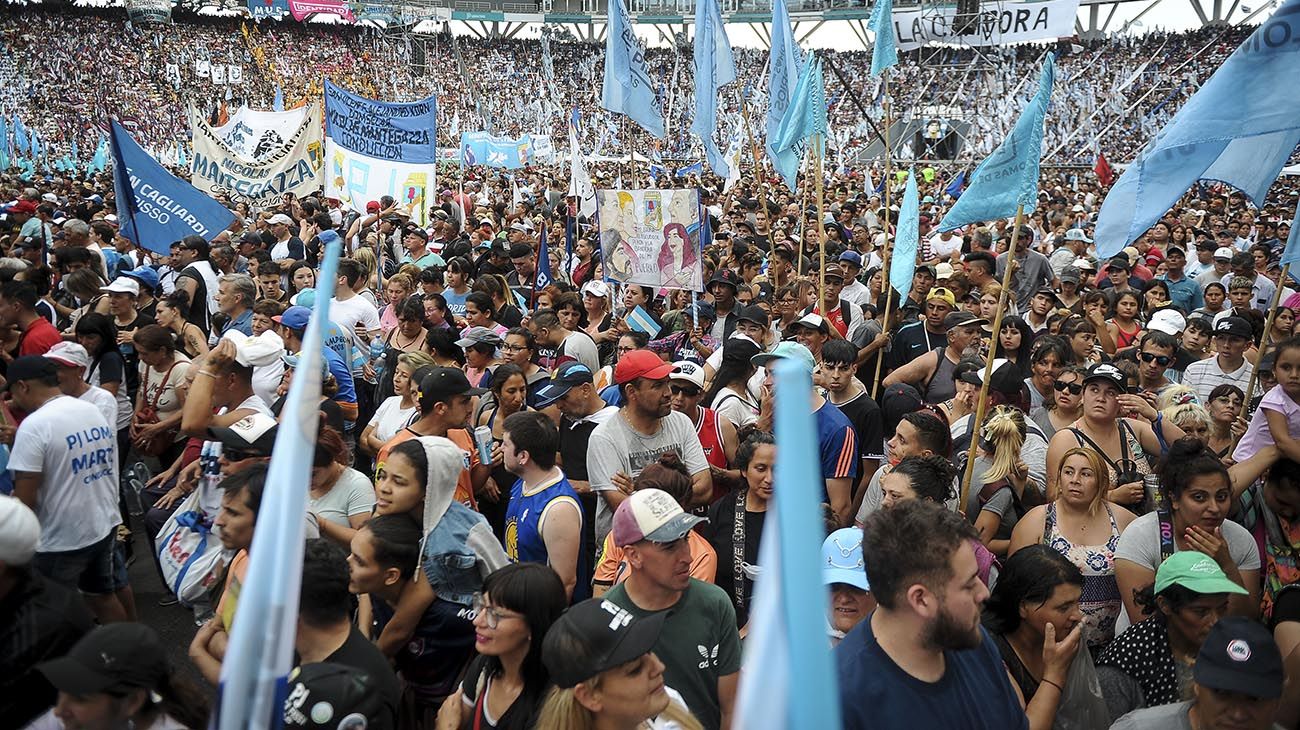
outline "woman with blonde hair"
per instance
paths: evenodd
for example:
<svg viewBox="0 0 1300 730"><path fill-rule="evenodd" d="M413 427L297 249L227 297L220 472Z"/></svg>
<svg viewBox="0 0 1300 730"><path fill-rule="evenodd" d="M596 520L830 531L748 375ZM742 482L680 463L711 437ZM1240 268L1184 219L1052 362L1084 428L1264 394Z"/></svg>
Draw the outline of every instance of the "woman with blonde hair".
<svg viewBox="0 0 1300 730"><path fill-rule="evenodd" d="M398 310L401 303L415 292L415 280L405 273L397 273L390 277L385 284L385 295L388 303L380 310L380 327L386 332L398 326Z"/></svg>
<svg viewBox="0 0 1300 730"><path fill-rule="evenodd" d="M636 730L656 727L677 727L683 730L700 730L702 726L685 705L679 694L667 687L664 681L664 663L651 651L662 631L666 612L639 617L593 598L570 607L550 628L543 643L543 660L555 685L542 708L535 730Z"/></svg>
<svg viewBox="0 0 1300 730"><path fill-rule="evenodd" d="M1163 417L1178 426L1187 435L1208 443L1211 436L1212 421L1209 411L1196 401L1194 392L1184 386L1177 386L1161 396L1158 400Z"/></svg>
<svg viewBox="0 0 1300 730"><path fill-rule="evenodd" d="M373 305L378 306L380 303L375 293L378 288L378 261L373 251L368 248L361 248L353 253L353 258L365 267L365 273L358 282L355 292Z"/></svg>
<svg viewBox="0 0 1300 730"><path fill-rule="evenodd" d="M1057 470L1057 499L1031 510L1017 523L1012 535L1009 555L1032 544L1044 544L1062 555L1077 567L1084 575L1084 589L1080 607L1085 617L1085 639L1092 648L1107 644L1114 636L1115 624L1123 606L1115 571L1114 556L1122 532L1136 517L1123 507L1105 500L1110 484L1109 473L1100 455L1095 450L1079 447L1066 452Z"/></svg>
<svg viewBox="0 0 1300 730"><path fill-rule="evenodd" d="M991 322L995 318L1002 289L1001 284L994 282L987 282L980 289L979 311L976 313L979 317L988 319Z"/></svg>
<svg viewBox="0 0 1300 730"><path fill-rule="evenodd" d="M966 513L972 520L984 545L996 555L1006 556L1013 530L1020 518L1027 510L1026 503L1038 504L1045 487L1033 478L1021 455L1027 432L1027 428L1023 413L1014 407L1001 405L994 408L984 424L980 436L979 454L973 472L977 479L972 484L967 498Z"/></svg>

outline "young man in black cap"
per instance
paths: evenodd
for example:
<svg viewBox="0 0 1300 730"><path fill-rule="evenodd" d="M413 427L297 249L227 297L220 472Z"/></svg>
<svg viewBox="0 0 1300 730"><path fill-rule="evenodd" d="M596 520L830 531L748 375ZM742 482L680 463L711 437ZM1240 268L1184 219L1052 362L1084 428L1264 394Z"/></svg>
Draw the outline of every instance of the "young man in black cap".
<svg viewBox="0 0 1300 730"><path fill-rule="evenodd" d="M708 282L706 289L713 298L713 306L716 318L710 334L719 341L725 341L734 329L736 321L737 295L739 288L740 279L734 272L728 269L719 269Z"/></svg>
<svg viewBox="0 0 1300 730"><path fill-rule="evenodd" d="M1123 716L1112 726L1110 730L1173 730L1223 728L1242 730L1268 730L1280 726L1274 724L1284 686L1283 659L1271 634L1264 626L1249 618L1229 616L1218 620L1202 643L1192 669L1194 699L1135 711Z"/></svg>
<svg viewBox="0 0 1300 730"><path fill-rule="evenodd" d="M1223 384L1234 385L1244 391L1251 377L1252 367L1250 362L1245 359L1244 353L1253 341L1253 328L1244 318L1228 316L1218 320L1213 329L1213 341L1217 351L1216 356L1188 364L1183 377L1183 384L1194 389L1201 403L1210 403L1209 393L1216 387Z"/></svg>

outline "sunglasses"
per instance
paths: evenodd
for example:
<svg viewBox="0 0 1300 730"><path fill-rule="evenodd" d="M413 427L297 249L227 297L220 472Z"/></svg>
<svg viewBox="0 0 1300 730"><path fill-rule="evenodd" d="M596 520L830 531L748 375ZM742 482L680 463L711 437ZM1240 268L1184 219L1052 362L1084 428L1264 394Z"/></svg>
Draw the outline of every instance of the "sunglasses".
<svg viewBox="0 0 1300 730"><path fill-rule="evenodd" d="M1078 382L1066 382L1058 380L1054 382L1054 389L1058 392L1064 392L1067 390L1074 395L1078 395L1082 393L1084 387L1082 383Z"/></svg>
<svg viewBox="0 0 1300 730"><path fill-rule="evenodd" d="M688 386L671 385L670 389L673 395L684 395L688 397L695 397L701 394L701 390L700 389Z"/></svg>
<svg viewBox="0 0 1300 730"><path fill-rule="evenodd" d="M236 462L248 459L259 458L261 454L249 451L243 451L236 449L226 448L223 449L221 456L229 462Z"/></svg>
<svg viewBox="0 0 1300 730"><path fill-rule="evenodd" d="M1151 353L1143 352L1138 355L1143 362L1148 363L1156 362L1159 366L1163 367L1167 366L1172 360L1171 356L1157 355Z"/></svg>

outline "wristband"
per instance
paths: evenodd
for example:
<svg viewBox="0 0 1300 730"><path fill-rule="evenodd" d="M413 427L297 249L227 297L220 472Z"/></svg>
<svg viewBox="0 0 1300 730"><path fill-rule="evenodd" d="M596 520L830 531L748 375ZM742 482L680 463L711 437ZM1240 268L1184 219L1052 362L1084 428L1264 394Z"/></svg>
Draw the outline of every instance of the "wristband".
<svg viewBox="0 0 1300 730"><path fill-rule="evenodd" d="M198 371L198 375L205 375L209 377L216 378L217 374L206 369L201 369Z"/></svg>
<svg viewBox="0 0 1300 730"><path fill-rule="evenodd" d="M1063 687L1059 684L1055 682L1044 677L1040 682L1048 684L1054 687L1063 695L1064 691Z"/></svg>

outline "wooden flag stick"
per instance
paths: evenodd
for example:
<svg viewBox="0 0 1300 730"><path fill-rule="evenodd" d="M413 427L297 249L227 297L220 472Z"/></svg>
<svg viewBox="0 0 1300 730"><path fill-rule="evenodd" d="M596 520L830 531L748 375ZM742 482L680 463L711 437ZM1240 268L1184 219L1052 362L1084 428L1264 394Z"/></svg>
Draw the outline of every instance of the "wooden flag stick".
<svg viewBox="0 0 1300 730"><path fill-rule="evenodd" d="M767 204L767 191L761 156L751 127L745 98L742 94L741 103L741 113L754 163L754 172L757 188L759 207L768 219L767 232L769 243L769 255L775 256L775 244L770 211Z"/></svg>
<svg viewBox="0 0 1300 730"><path fill-rule="evenodd" d="M988 394L999 342L999 337L1003 316L1006 310L1015 264L1015 254L1023 218L1024 209L1023 205L1018 205L1016 213L998 305L992 325L992 334L975 413L968 431L971 439L967 455L967 461L962 480L958 508L964 515L980 440L979 436L986 413Z"/></svg>
<svg viewBox="0 0 1300 730"><path fill-rule="evenodd" d="M817 309L824 313L828 310L825 301L826 279L826 267L825 226L824 217L825 211L823 173L824 157L824 137L820 133L813 136L814 149L812 153L815 157L815 187L818 213L817 224L819 238L820 278Z"/></svg>
<svg viewBox="0 0 1300 730"><path fill-rule="evenodd" d="M1282 289L1288 277L1290 264L1288 263L1283 265L1279 282L1272 297L1264 329L1261 336L1261 340L1248 384L1244 394L1242 413L1246 415L1254 389L1257 382L1260 363L1263 359L1268 348L1269 337L1274 323L1281 296ZM1240 437L1239 435L1234 441L1234 448Z"/></svg>
<svg viewBox="0 0 1300 730"><path fill-rule="evenodd" d="M882 331L889 333L892 301L889 273L891 248L890 241L890 224L892 218L889 205L890 201L890 178L892 174L892 159L890 139L891 130L890 115L891 106L888 88L889 70L882 70L885 114L884 120L885 164L883 174L885 219L883 223L884 241L882 257L882 290L885 300L885 308L882 323ZM885 347L881 347L877 352L875 372L872 381L872 398L876 399L879 392Z"/></svg>

